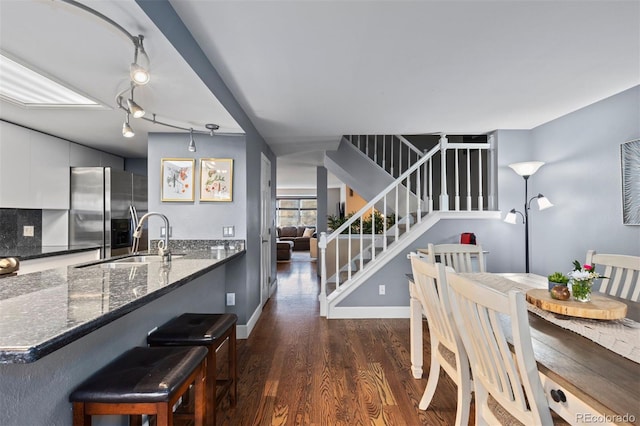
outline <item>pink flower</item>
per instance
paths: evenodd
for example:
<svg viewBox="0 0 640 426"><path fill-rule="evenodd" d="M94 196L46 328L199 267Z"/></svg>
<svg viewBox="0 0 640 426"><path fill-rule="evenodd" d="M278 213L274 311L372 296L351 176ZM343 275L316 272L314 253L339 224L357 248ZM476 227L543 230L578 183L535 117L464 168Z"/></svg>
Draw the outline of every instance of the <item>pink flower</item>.
<svg viewBox="0 0 640 426"><path fill-rule="evenodd" d="M590 265L587 264L583 265L583 269L587 270L585 271L590 271L594 268Z"/></svg>

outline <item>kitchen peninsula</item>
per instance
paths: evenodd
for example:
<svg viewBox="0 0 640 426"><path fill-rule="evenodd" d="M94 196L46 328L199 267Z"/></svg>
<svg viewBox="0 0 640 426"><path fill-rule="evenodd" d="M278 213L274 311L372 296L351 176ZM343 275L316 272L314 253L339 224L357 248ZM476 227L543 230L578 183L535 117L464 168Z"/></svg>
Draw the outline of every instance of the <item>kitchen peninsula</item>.
<svg viewBox="0 0 640 426"><path fill-rule="evenodd" d="M2 279L0 290L0 425L46 424L71 424L71 405L68 401L69 392L80 382L129 348L145 344L147 333L171 318L185 312L204 312L217 313L225 311L226 268L245 253L244 249L185 250L166 264L159 260L134 262L123 259L119 262L93 262Z"/></svg>

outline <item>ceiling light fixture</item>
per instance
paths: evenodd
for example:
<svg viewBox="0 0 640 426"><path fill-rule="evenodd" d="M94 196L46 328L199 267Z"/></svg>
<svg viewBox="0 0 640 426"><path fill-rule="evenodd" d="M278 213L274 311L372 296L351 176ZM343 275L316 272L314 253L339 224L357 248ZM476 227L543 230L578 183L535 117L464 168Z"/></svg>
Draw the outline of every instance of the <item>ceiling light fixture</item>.
<svg viewBox="0 0 640 426"><path fill-rule="evenodd" d="M149 59L144 48L143 43L144 36L138 35L134 42L135 47L134 60L130 67L130 76L133 82L138 85L145 85L150 81L149 64Z"/></svg>
<svg viewBox="0 0 640 426"><path fill-rule="evenodd" d="M196 152L196 147L193 135L193 128L191 128L190 131L190 141L188 147L188 151L192 152Z"/></svg>
<svg viewBox="0 0 640 426"><path fill-rule="evenodd" d="M145 114L145 110L137 104L134 100L134 91L135 85L131 84L131 96L127 101L128 110L134 118L140 118L144 116Z"/></svg>
<svg viewBox="0 0 640 426"><path fill-rule="evenodd" d="M193 133L206 134L213 136L214 130L218 130L219 126L215 124L205 124L206 130L195 130L191 128L170 124L163 121L157 120L155 113L151 113L154 118L145 117L145 110L138 104L134 101L133 92L135 87L144 85L148 83L150 79L149 68L150 61L143 44L144 36L140 35L134 36L116 22L99 12L85 5L74 0L59 0L65 3L77 7L89 13L113 26L125 35L134 44L134 59L130 67L130 77L131 79L130 88L125 89L116 96L117 107L127 112L127 120L123 125L123 135L126 137L133 137L134 133L129 124L129 116L142 119L152 123L184 131L189 131L191 136L190 147L193 140ZM129 90L131 90L131 97L124 102L123 95ZM193 145L195 152L195 141Z"/></svg>
<svg viewBox="0 0 640 426"><path fill-rule="evenodd" d="M1 51L0 58L0 98L25 108L68 108L72 107L91 108L104 108L101 104L60 82L56 81L42 72L36 70L30 65L28 66L18 59L7 53Z"/></svg>
<svg viewBox="0 0 640 426"><path fill-rule="evenodd" d="M128 114L127 112L125 121L123 124L122 133L124 137L129 138L135 136L135 133L131 127L129 123L129 112Z"/></svg>

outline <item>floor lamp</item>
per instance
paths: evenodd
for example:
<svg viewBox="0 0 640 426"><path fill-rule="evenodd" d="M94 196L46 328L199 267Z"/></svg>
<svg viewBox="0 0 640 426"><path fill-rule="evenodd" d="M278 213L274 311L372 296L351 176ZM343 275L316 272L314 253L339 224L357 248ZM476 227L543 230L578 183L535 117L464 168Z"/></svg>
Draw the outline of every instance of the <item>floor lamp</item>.
<svg viewBox="0 0 640 426"><path fill-rule="evenodd" d="M509 165L516 173L524 178L525 184L524 213L521 212L515 209L511 209L509 213L505 217L504 221L511 224L517 224L517 213L522 217L525 228L525 272L530 273L529 262L529 217L528 212L534 199L537 200L538 204L539 210L543 210L553 206L553 204L545 197L540 193L532 198L528 199L528 178L532 175L545 163L543 162L532 161L534 162L523 162L511 164Z"/></svg>

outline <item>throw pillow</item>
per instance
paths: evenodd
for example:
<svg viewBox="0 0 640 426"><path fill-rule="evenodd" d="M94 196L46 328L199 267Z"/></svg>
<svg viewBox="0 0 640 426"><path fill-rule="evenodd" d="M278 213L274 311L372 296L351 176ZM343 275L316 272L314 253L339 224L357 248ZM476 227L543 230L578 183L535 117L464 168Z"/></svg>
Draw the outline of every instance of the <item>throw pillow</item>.
<svg viewBox="0 0 640 426"><path fill-rule="evenodd" d="M306 228L303 233L302 237L307 238L308 238L312 237L315 231L315 229L311 228Z"/></svg>

